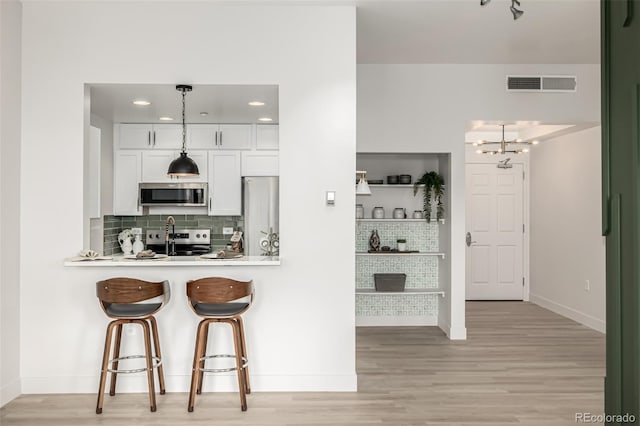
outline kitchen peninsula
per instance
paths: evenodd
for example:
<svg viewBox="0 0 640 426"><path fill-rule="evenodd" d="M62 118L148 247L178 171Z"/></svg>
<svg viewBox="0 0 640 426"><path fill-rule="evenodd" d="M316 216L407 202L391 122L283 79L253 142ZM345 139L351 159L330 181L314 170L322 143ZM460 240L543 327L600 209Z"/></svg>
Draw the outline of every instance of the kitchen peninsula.
<svg viewBox="0 0 640 426"><path fill-rule="evenodd" d="M236 258L212 259L201 258L200 256L172 256L156 260L142 260L128 259L121 255L115 256L108 260L83 260L77 261L65 260L64 265L72 267L166 267L185 266L189 267L208 266L275 266L280 265L280 258L277 256L243 256Z"/></svg>

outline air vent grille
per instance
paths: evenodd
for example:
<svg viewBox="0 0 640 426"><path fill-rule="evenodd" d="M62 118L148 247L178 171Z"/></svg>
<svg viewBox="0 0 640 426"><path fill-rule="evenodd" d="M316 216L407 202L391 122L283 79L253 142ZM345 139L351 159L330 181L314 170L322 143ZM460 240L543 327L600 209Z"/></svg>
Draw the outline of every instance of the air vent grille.
<svg viewBox="0 0 640 426"><path fill-rule="evenodd" d="M574 76L507 76L507 91L540 92L575 92L577 89L577 78Z"/></svg>
<svg viewBox="0 0 640 426"><path fill-rule="evenodd" d="M508 90L541 90L541 77L513 77L509 76L508 79Z"/></svg>

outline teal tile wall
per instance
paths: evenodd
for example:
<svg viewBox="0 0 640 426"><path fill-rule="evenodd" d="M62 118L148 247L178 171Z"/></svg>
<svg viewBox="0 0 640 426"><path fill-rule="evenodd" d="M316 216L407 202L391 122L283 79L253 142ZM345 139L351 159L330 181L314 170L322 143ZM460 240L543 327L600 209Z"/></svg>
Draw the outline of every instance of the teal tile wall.
<svg viewBox="0 0 640 426"><path fill-rule="evenodd" d="M374 273L407 273L405 288L409 289L428 288L439 288L439 264L441 256L397 256L374 255L372 256L356 256L356 288L374 289ZM439 225L434 222L429 224L425 221L407 222L358 222L356 226L356 252L367 252L369 238L373 229L377 229L382 244L395 248L397 238L407 239L407 249L425 252L439 252ZM356 316L364 317L369 316L438 316L439 295L403 295L357 294L356 299Z"/></svg>
<svg viewBox="0 0 640 426"><path fill-rule="evenodd" d="M387 295L383 296L377 295L358 294L356 297L356 316L436 316L438 313L438 305L440 296L434 295Z"/></svg>
<svg viewBox="0 0 640 426"><path fill-rule="evenodd" d="M438 252L439 226L436 222L428 223L426 221L388 222L365 222L357 221L356 228L356 251L360 252L367 251L369 247L369 239L373 230L377 230L381 241L381 246L388 246L392 248L397 248L396 239L403 238L407 240L407 250L414 250L430 252Z"/></svg>
<svg viewBox="0 0 640 426"><path fill-rule="evenodd" d="M104 254L109 255L121 252L117 238L118 234L124 229L136 227L142 228L143 236L142 238L146 245L145 237L147 229L164 229L168 215L149 215L145 216L104 216ZM176 224L176 228L186 228L209 229L211 234L211 239L212 249L222 248L228 244L229 236L222 235L222 227L230 227L241 230L244 227L243 216L218 216L196 215L171 215L175 218Z"/></svg>
<svg viewBox="0 0 640 426"><path fill-rule="evenodd" d="M366 289L374 289L374 273L404 273L407 275L405 285L406 288L438 288L438 271L439 257L431 256L404 256L400 255L396 256L375 255L373 256L356 256L356 287Z"/></svg>

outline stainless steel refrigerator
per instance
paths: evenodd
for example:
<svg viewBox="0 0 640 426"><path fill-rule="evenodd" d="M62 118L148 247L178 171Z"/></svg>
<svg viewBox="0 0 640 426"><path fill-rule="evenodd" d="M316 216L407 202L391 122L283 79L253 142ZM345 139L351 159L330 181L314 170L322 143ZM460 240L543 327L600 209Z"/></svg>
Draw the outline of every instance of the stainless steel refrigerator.
<svg viewBox="0 0 640 426"><path fill-rule="evenodd" d="M244 254L250 256L259 256L265 253L261 248L261 240L266 237L271 230L279 235L279 182L278 177L243 177L243 198L244 232L243 236L244 244Z"/></svg>

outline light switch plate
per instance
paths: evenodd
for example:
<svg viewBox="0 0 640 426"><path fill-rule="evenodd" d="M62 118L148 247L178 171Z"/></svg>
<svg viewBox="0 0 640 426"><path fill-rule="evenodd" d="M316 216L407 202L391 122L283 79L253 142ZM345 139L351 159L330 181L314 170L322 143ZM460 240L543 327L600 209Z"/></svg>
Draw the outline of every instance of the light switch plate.
<svg viewBox="0 0 640 426"><path fill-rule="evenodd" d="M223 227L223 235L233 235L234 231L234 228L232 227Z"/></svg>
<svg viewBox="0 0 640 426"><path fill-rule="evenodd" d="M131 228L131 230L132 234L137 235L135 234L140 234L141 236L142 232L142 228L138 227L134 228Z"/></svg>
<svg viewBox="0 0 640 426"><path fill-rule="evenodd" d="M335 205L335 198L336 192L334 191L326 191L326 201L327 205Z"/></svg>

